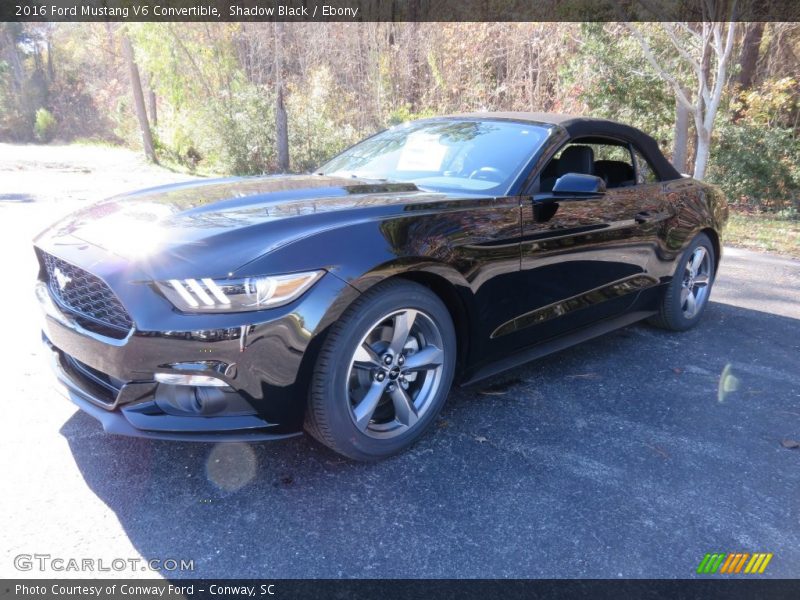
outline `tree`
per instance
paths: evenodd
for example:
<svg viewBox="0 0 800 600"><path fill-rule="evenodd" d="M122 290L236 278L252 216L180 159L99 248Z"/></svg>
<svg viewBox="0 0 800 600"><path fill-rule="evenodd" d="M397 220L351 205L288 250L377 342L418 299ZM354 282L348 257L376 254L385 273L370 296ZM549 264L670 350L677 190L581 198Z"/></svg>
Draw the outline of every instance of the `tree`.
<svg viewBox="0 0 800 600"><path fill-rule="evenodd" d="M686 172L687 167L688 153L689 129L691 115L689 110L680 99L676 97L675 104L675 120L672 163L678 172L682 173ZM687 93L684 87L684 94Z"/></svg>
<svg viewBox="0 0 800 600"><path fill-rule="evenodd" d="M148 100L150 115L150 120L153 127L158 127L158 121L157 98L154 88L153 90L153 79L151 74L149 79L148 88Z"/></svg>
<svg viewBox="0 0 800 600"><path fill-rule="evenodd" d="M158 162L155 153L152 135L146 111L144 98L138 66L136 62L130 41L126 33L123 33L122 38L123 51L129 68L132 91L134 98L135 109L142 135L144 151L147 158L154 163Z"/></svg>
<svg viewBox="0 0 800 600"><path fill-rule="evenodd" d="M742 48L739 59L740 69L737 80L738 85L742 91L752 88L755 78L760 49L765 27L765 22L748 23L742 44Z"/></svg>
<svg viewBox="0 0 800 600"><path fill-rule="evenodd" d="M648 40L639 27L631 23L626 24L640 44L648 62L672 88L678 103L693 117L696 136L694 171L693 176L701 180L705 175L708 162L712 134L716 117L727 81L727 72L736 31L736 24L733 20L726 23L705 21L695 25L687 23L660 23L659 25L672 44L680 62L689 67L694 76L697 91L693 94L682 85L678 74L667 66L667 62L657 56Z"/></svg>
<svg viewBox="0 0 800 600"><path fill-rule="evenodd" d="M275 47L275 76L276 98L275 112L276 126L276 139L278 167L281 171L285 172L289 170L288 119L284 102L285 90L284 82L283 31L283 22L276 21L274 25Z"/></svg>

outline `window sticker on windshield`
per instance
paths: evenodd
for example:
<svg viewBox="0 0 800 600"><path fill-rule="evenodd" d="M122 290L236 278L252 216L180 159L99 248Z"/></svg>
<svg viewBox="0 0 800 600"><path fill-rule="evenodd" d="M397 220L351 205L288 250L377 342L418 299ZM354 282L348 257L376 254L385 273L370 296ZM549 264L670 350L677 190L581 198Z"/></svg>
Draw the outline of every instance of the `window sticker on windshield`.
<svg viewBox="0 0 800 600"><path fill-rule="evenodd" d="M439 135L422 132L416 132L409 135L398 160L397 169L403 171L441 171L443 163L448 147L439 143Z"/></svg>

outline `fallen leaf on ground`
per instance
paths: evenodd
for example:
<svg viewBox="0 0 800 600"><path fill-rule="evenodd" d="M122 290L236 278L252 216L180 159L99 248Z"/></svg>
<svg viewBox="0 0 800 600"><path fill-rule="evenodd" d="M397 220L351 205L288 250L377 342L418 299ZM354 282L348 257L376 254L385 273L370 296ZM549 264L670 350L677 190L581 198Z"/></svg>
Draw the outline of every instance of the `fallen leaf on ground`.
<svg viewBox="0 0 800 600"><path fill-rule="evenodd" d="M667 459L669 458L669 454L663 449L658 446L654 446L652 445L646 444L648 448L652 449L654 451L663 457L663 458Z"/></svg>

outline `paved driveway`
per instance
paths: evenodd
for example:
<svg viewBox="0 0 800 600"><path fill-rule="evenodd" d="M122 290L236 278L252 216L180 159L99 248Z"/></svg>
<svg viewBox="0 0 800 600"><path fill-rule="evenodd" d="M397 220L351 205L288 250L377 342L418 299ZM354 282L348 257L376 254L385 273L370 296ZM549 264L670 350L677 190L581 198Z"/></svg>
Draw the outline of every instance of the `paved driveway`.
<svg viewBox="0 0 800 600"><path fill-rule="evenodd" d="M688 334L670 334L640 324L522 367L475 388L455 390L433 433L407 453L376 465L347 462L306 437L271 444L213 445L145 441L104 435L99 425L52 391L37 337L37 312L30 289L35 269L28 242L36 230L89 195L93 173L50 174L51 191L38 191L52 167L20 167L15 188L0 190L0 215L2 359L5 391L0 446L3 458L0 526L3 536L0 576L77 576L81 573L19 573L12 558L21 553L81 558L193 559L195 568L187 577L690 577L705 552L773 551L768 576L800 576L800 450L782 447L782 440L800 440L800 262L729 248L703 324ZM140 181L181 178L138 164ZM10 150L0 147L0 176L11 172ZM111 179L106 188L132 185ZM120 575L146 576L127 567Z"/></svg>

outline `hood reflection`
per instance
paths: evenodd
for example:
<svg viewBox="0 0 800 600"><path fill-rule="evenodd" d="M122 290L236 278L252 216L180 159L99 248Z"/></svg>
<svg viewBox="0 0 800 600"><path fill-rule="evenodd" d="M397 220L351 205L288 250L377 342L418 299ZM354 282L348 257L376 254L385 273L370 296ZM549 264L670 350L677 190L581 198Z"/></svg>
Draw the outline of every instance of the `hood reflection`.
<svg viewBox="0 0 800 600"><path fill-rule="evenodd" d="M422 192L413 184L313 175L223 179L159 187L111 198L80 211L55 226L51 233L59 237L68 236L93 244L130 260L147 257L166 247L206 244L211 237L238 229L287 218L373 206L385 206L433 200L443 195Z"/></svg>

